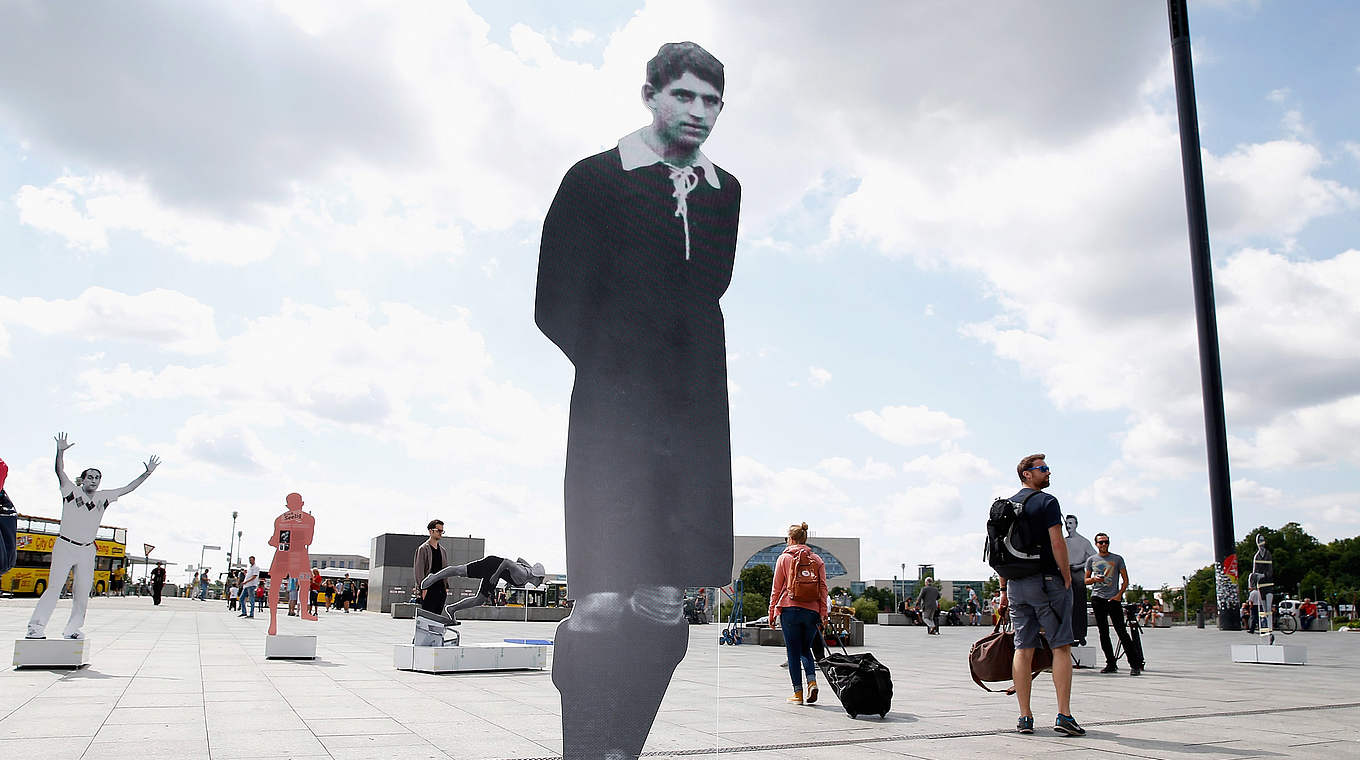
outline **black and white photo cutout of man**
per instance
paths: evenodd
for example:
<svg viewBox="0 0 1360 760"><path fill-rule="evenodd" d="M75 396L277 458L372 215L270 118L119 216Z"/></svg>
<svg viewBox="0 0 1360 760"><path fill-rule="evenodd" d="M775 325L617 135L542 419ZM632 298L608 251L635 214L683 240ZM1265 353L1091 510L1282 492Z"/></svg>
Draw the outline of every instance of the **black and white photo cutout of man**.
<svg viewBox="0 0 1360 760"><path fill-rule="evenodd" d="M635 758L641 752L676 665L685 657L689 633L683 617L683 590L689 586L723 586L731 581L733 543L731 451L724 318L719 302L732 278L742 189L736 179L700 152L725 104L723 64L696 43L666 43L647 64L641 97L652 123L620 139L615 148L579 161L566 173L543 225L535 308L535 322L574 366L564 485L566 563L575 602L571 615L559 625L554 644L553 679L562 697L563 758Z"/></svg>
<svg viewBox="0 0 1360 760"><path fill-rule="evenodd" d="M62 500L62 510L59 534L54 542L48 583L28 623L26 638L43 640L48 622L58 600L68 574L72 572L72 611L63 634L64 638L81 639L94 574L96 550L94 542L101 521L109 505L139 487L158 467L160 459L153 455L144 465L144 472L127 485L117 489L99 490L102 474L97 468L86 468L73 483L64 471L64 452L74 445L63 431L55 437L57 447L55 464Z"/></svg>

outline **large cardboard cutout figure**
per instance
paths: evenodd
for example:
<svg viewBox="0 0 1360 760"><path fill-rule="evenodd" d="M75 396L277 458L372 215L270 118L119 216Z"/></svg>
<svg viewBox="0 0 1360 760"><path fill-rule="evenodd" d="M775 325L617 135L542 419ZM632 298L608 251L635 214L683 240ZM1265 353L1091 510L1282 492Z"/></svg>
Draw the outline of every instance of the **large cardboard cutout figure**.
<svg viewBox="0 0 1360 760"><path fill-rule="evenodd" d="M315 520L312 515L302 510L304 503L299 493L290 493L286 499L287 510L276 518L272 535L268 543L277 549L270 566L270 576L267 598L270 610L270 623L267 635L277 635L277 614L279 591L288 577L296 578L298 584L299 598L307 597L311 580L311 571L308 548L314 537ZM301 616L304 620L316 621L318 617L304 610Z"/></svg>
<svg viewBox="0 0 1360 760"><path fill-rule="evenodd" d="M8 474L8 465L0 458L0 576L12 569L17 560L17 510L3 488Z"/></svg>
<svg viewBox="0 0 1360 760"><path fill-rule="evenodd" d="M72 612L63 634L64 638L83 639L82 629L93 581L96 551L94 541L102 518L109 505L139 487L159 465L160 459L153 455L144 465L145 471L125 487L98 491L103 475L97 468L87 468L74 483L64 471L64 451L74 446L63 431L55 437L57 447L55 465L62 497L62 513L58 539L54 542L48 584L29 621L27 639L44 639L46 626L63 588L67 574L74 570L72 581Z"/></svg>
<svg viewBox="0 0 1360 760"><path fill-rule="evenodd" d="M652 113L651 124L619 140L617 147L579 161L566 173L543 224L535 307L535 322L575 366L575 380L570 407L564 495L566 563L577 603L556 632L553 675L562 703L563 755L566 759L639 756L676 666L685 657L689 636L682 612L685 586L723 586L731 581L733 500L724 318L719 302L731 281L738 233L741 184L699 152L722 108L723 64L698 45L688 42L665 44L647 65L641 100Z"/></svg>
<svg viewBox="0 0 1360 760"><path fill-rule="evenodd" d="M1076 516L1070 514L1065 516L1065 526L1067 530L1066 544L1072 581L1073 609L1072 625L1074 638L1080 646L1086 646L1086 639L1088 631L1088 601L1085 583L1085 568L1088 558L1098 555L1093 545L1086 537L1077 532L1078 520Z"/></svg>

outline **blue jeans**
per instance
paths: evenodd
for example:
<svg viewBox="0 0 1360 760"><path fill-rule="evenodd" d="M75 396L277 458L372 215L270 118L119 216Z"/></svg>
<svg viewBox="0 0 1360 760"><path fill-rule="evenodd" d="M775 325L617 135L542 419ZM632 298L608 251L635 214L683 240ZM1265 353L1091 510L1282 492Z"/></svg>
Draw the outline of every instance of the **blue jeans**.
<svg viewBox="0 0 1360 760"><path fill-rule="evenodd" d="M780 611L780 624L784 636L789 672L795 691L801 691L803 687L801 672L805 671L809 682L816 680L815 664L811 650L812 643L817 633L820 618L817 612L799 607L783 607Z"/></svg>
<svg viewBox="0 0 1360 760"><path fill-rule="evenodd" d="M255 610L255 587L252 586L243 588L241 600L241 614L246 615L247 599L250 607L248 617L253 617Z"/></svg>
<svg viewBox="0 0 1360 760"><path fill-rule="evenodd" d="M203 601L206 600L206 596L208 585L206 582L200 582L199 600Z"/></svg>

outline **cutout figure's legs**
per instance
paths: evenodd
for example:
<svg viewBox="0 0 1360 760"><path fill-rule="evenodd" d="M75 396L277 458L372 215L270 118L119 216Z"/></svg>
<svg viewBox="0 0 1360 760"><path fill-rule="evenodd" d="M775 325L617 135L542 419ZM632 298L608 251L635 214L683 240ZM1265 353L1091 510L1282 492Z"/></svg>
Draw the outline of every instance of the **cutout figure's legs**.
<svg viewBox="0 0 1360 760"><path fill-rule="evenodd" d="M63 638L84 638L81 630L85 619L93 583L93 575L95 567L95 546L77 548L78 555L72 578L72 612L63 634Z"/></svg>
<svg viewBox="0 0 1360 760"><path fill-rule="evenodd" d="M267 634L272 636L277 634L277 617L278 595L279 583L284 578L278 573L274 572L271 567L271 575L267 589L267 601L270 611L270 623Z"/></svg>
<svg viewBox="0 0 1360 760"><path fill-rule="evenodd" d="M454 577L474 577L496 581L505 579L515 586L523 586L528 584L541 585L545 576L542 563L530 564L521 558L513 561L489 555L472 563L461 565L451 565L427 576L420 582L420 588L427 588L439 581Z"/></svg>
<svg viewBox="0 0 1360 760"><path fill-rule="evenodd" d="M64 587L67 575L77 564L79 560L78 552L84 547L78 547L57 538L54 543L47 586L40 598L29 620L27 634L29 638L43 638L47 624Z"/></svg>
<svg viewBox="0 0 1360 760"><path fill-rule="evenodd" d="M562 698L564 760L636 758L640 754L675 669L685 655L689 634L683 616L682 590L674 587L647 586L630 591L589 593L578 600L570 616L559 625L554 642L553 680Z"/></svg>

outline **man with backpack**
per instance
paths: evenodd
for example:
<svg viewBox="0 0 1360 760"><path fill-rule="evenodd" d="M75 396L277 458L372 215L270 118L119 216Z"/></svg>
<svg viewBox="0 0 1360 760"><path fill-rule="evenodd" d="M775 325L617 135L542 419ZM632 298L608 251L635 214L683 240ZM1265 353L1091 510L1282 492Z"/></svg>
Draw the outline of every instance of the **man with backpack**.
<svg viewBox="0 0 1360 760"><path fill-rule="evenodd" d="M1053 730L1071 736L1083 736L1086 732L1071 715L1070 702L1073 667L1070 651L1072 641L1072 581L1060 507L1057 498L1042 491L1050 485L1050 471L1043 454L1031 454L1020 461L1016 471L1023 487L1009 500L1014 511L998 508L1006 506L1005 500L997 500L988 523L987 559L1000 575L1001 604L1009 608L1014 634L1013 682L1020 710L1017 729L1020 733L1034 733L1034 720L1030 703L1034 652L1041 642L1040 629L1046 634L1053 653L1052 677L1059 707Z"/></svg>

